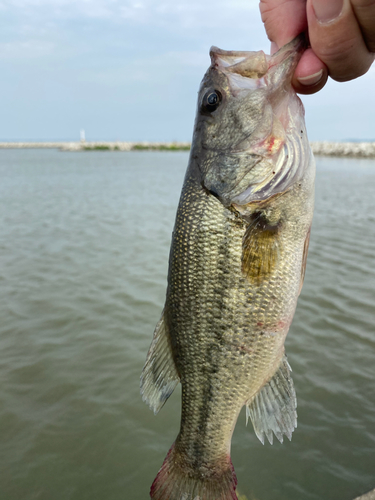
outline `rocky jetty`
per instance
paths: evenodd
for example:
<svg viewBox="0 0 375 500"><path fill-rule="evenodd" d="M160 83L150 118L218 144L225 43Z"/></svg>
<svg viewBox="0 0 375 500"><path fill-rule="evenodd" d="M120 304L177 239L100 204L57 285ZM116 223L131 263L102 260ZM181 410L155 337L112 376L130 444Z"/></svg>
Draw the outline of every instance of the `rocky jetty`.
<svg viewBox="0 0 375 500"><path fill-rule="evenodd" d="M313 153L318 156L350 157L359 158L375 158L375 142L327 142L312 142L310 143Z"/></svg>
<svg viewBox="0 0 375 500"><path fill-rule="evenodd" d="M152 150L163 151L171 151L190 150L190 143L180 142L173 142L169 143L161 142L125 142L121 141L111 142L88 142L84 142L68 143L60 148L63 151L82 151L99 150L122 151Z"/></svg>
<svg viewBox="0 0 375 500"><path fill-rule="evenodd" d="M35 149L46 148L61 149L64 145L73 144L77 144L74 142L0 142L0 149Z"/></svg>
<svg viewBox="0 0 375 500"><path fill-rule="evenodd" d="M94 150L125 151L150 150L167 151L182 151L190 149L190 143L186 142L136 142L114 141L79 141L75 142L0 142L0 149L25 149L30 148L34 149L41 148L48 148L59 149L62 151L90 151Z"/></svg>
<svg viewBox="0 0 375 500"><path fill-rule="evenodd" d="M0 142L0 149L27 148L56 148L62 151L91 151L93 150L126 151L149 150L154 151L186 151L190 149L190 143L186 142L136 142L114 141L78 141L76 142ZM375 142L327 142L311 142L311 146L314 154L317 156L347 157L358 158L375 158Z"/></svg>

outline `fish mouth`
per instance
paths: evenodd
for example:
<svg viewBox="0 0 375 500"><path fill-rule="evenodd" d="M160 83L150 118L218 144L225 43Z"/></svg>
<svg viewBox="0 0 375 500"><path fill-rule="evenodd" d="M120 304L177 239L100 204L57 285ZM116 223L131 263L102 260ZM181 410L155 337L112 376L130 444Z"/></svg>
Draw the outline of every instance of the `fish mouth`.
<svg viewBox="0 0 375 500"><path fill-rule="evenodd" d="M290 42L282 47L272 56L266 54L262 51L251 52L249 51L226 51L214 46L210 48L211 66L223 72L227 75L232 92L234 95L241 90L252 90L264 87L271 87L275 90L282 84L286 86L290 84L295 69L303 53L307 47L307 40L305 34L301 34Z"/></svg>

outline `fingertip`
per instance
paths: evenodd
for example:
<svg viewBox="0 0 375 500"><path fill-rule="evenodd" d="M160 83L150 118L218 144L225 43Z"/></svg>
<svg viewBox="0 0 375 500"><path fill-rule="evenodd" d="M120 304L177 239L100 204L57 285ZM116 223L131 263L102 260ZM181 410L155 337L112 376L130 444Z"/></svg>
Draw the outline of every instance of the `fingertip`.
<svg viewBox="0 0 375 500"><path fill-rule="evenodd" d="M319 92L325 85L327 81L327 77L318 82L317 84L309 86L302 85L298 82L296 83L292 82L294 90L299 94L306 95L310 95Z"/></svg>
<svg viewBox="0 0 375 500"><path fill-rule="evenodd" d="M314 83L307 84L302 82L294 77L292 80L292 84L296 92L300 94L308 95L316 93L320 91L325 85L328 79L328 75L327 71L322 70L319 74L318 80Z"/></svg>
<svg viewBox="0 0 375 500"><path fill-rule="evenodd" d="M295 71L292 81L293 87L298 93L305 94L312 94L317 92L323 88L328 78L328 70L324 63L316 56L311 48L310 48L305 51Z"/></svg>

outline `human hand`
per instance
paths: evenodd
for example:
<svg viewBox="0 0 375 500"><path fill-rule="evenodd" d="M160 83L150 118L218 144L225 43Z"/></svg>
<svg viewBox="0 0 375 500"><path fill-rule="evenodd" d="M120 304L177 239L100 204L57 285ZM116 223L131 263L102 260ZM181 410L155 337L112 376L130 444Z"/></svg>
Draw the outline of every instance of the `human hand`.
<svg viewBox="0 0 375 500"><path fill-rule="evenodd" d="M328 76L337 81L343 82L359 77L368 71L375 57L375 0L260 0L260 10L267 34L272 43L272 53L302 32L308 32L310 46L303 55L295 71L292 82L296 91L302 94L312 94L322 89L327 81Z"/></svg>

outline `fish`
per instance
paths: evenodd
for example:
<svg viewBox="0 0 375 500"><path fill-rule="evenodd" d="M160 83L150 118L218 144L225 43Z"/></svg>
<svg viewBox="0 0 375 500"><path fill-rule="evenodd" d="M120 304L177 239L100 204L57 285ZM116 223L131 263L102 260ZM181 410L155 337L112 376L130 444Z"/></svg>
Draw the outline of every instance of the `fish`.
<svg viewBox="0 0 375 500"><path fill-rule="evenodd" d="M181 428L151 487L150 496L152 500L235 500L237 480L230 456L232 434L242 407L246 405L246 418L251 420L256 435L263 444L266 437L272 445L274 434L282 443L284 435L290 439L297 424L296 395L284 345L304 279L314 204L315 163L308 141L304 119L304 108L291 83L293 73L306 47L305 37L301 35L270 56L261 51L225 51L213 46L210 51L211 63L200 85L191 151L177 212L170 250L167 292L163 312L157 325L141 376L141 397L156 414L171 395L177 384L181 384Z"/></svg>

